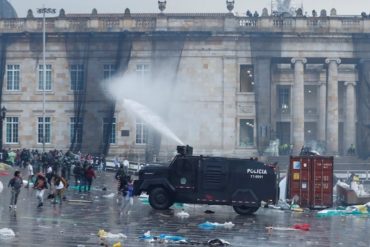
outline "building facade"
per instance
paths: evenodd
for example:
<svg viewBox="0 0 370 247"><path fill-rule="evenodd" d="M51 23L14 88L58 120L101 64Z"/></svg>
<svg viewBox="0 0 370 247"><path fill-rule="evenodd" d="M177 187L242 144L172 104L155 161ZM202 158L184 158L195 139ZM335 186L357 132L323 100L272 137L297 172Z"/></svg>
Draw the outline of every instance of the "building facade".
<svg viewBox="0 0 370 247"><path fill-rule="evenodd" d="M89 14L66 14L61 10L59 16L46 19L46 78L44 86L42 56L42 18L35 18L31 12L26 18L0 19L0 74L2 83L1 104L8 109L3 124L3 143L6 148L42 148L44 127L46 149L78 150L94 153L104 153L136 159L152 160L156 156L171 157L178 143L154 130L151 123L129 113L125 106L105 93L104 81L117 73L122 74L126 73L156 81L164 70L168 88L176 92L164 99L166 107L157 112L183 143L194 146L194 150L199 153L245 157L262 154L273 140L279 139L280 147L292 147L295 154L305 144L316 143L325 149L327 154L343 154L353 143L362 157L369 154L370 130L369 98L370 58L370 18L358 16L337 16L333 10L331 16L272 16L267 13L259 17L242 17L231 14L133 14L127 9L123 14L98 14L96 10ZM45 113L43 109L43 87L45 87Z"/></svg>

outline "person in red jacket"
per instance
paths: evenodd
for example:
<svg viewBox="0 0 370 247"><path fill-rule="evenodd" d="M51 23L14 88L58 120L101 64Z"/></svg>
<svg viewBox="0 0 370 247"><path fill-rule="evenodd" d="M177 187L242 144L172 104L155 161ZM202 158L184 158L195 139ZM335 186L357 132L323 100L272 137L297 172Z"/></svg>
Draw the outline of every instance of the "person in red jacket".
<svg viewBox="0 0 370 247"><path fill-rule="evenodd" d="M95 179L96 177L95 172L92 166L90 165L87 170L86 169L85 175L87 182L87 186L88 186L87 190L90 191L93 179L93 178Z"/></svg>

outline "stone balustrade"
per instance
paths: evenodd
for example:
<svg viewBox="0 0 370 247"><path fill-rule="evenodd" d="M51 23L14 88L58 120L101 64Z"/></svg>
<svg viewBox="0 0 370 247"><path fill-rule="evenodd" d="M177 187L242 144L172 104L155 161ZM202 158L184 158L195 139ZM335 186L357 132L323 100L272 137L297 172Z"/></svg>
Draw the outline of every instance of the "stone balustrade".
<svg viewBox="0 0 370 247"><path fill-rule="evenodd" d="M46 25L47 32L101 32L108 31L112 32L129 31L139 32L156 31L224 31L237 32L241 31L266 32L297 32L301 33L308 32L319 32L342 33L365 33L370 32L370 18L363 18L355 16L347 17L275 17L271 16L267 17L241 17L225 14L170 14L166 15L148 14L134 14L129 17L122 15L104 15L98 16L86 15L57 18L46 18ZM20 18L16 19L0 19L0 33L37 32L42 31L42 18Z"/></svg>

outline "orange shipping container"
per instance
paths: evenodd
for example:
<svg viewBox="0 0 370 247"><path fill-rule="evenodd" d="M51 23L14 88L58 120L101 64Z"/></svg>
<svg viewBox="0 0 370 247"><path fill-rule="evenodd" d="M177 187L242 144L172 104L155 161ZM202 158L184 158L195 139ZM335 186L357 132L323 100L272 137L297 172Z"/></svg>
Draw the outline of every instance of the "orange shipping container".
<svg viewBox="0 0 370 247"><path fill-rule="evenodd" d="M298 203L301 207L308 208L325 208L333 206L333 157L323 156L291 156L290 161L288 175L288 198L291 199L294 197L298 199Z"/></svg>

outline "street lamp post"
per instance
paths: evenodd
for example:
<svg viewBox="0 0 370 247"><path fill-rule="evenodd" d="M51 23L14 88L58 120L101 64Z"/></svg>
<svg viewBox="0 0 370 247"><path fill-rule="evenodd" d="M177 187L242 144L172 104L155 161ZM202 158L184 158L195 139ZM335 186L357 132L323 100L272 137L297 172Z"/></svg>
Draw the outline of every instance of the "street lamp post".
<svg viewBox="0 0 370 247"><path fill-rule="evenodd" d="M43 5L43 8L41 8L37 9L37 13L42 14L43 16L43 83L43 95L42 112L43 124L42 143L42 147L44 153L45 151L45 97L46 77L46 30L45 16L48 12L50 14L54 14L56 13L56 9L46 8Z"/></svg>
<svg viewBox="0 0 370 247"><path fill-rule="evenodd" d="M6 114L7 110L4 105L1 109L1 121L0 125L1 123L0 130L1 128L0 135L0 148L1 156L1 160L3 160L3 122L6 117Z"/></svg>

